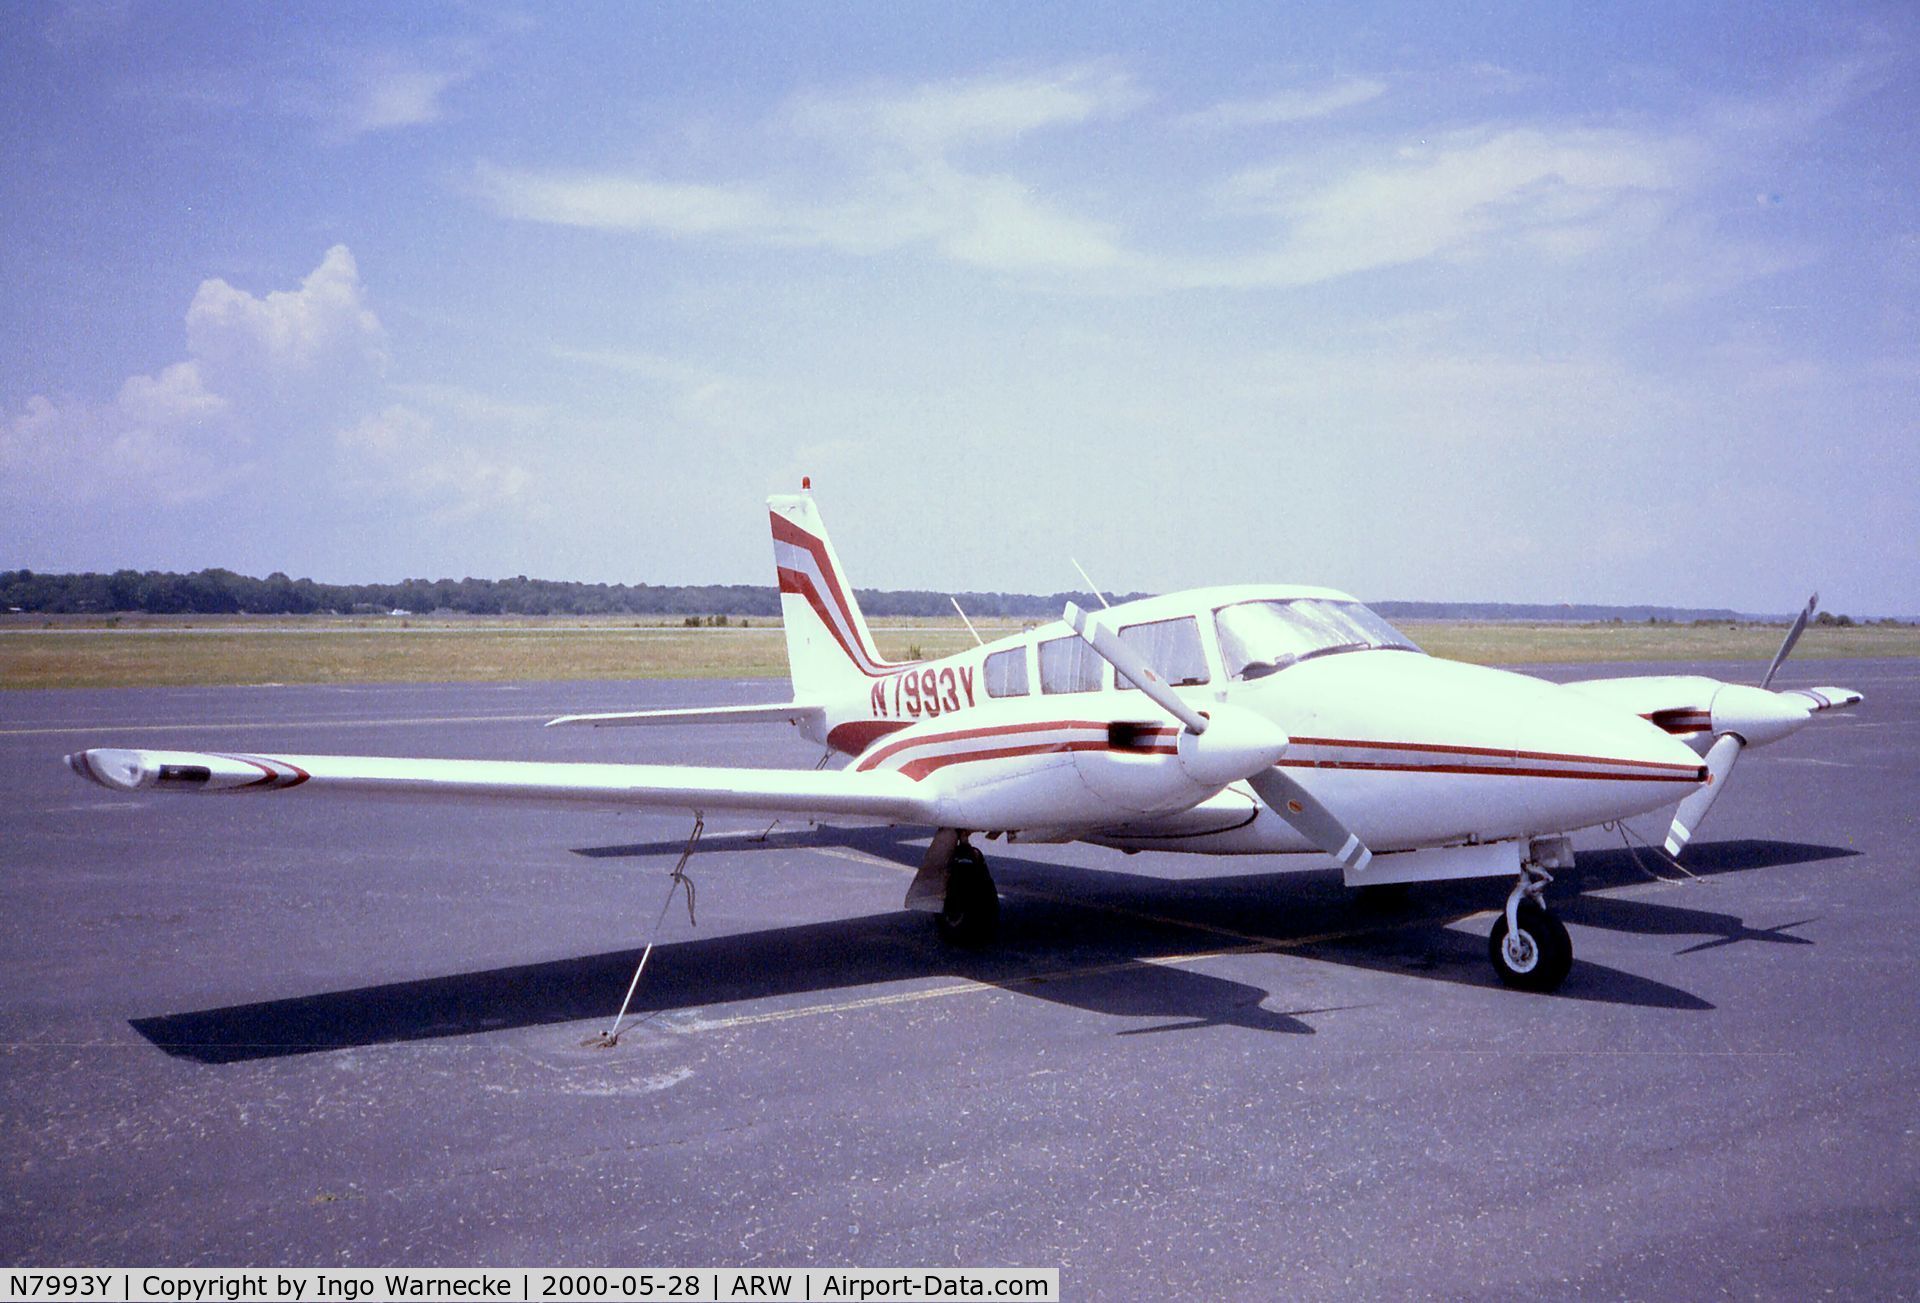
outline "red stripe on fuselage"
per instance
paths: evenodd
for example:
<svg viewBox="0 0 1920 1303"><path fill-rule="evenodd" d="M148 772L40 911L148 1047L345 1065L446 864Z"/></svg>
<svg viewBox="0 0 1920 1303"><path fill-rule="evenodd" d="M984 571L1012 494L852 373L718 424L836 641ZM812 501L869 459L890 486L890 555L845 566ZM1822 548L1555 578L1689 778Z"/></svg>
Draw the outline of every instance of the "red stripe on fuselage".
<svg viewBox="0 0 1920 1303"><path fill-rule="evenodd" d="M1699 783L1705 776L1704 767L1697 767L1684 773L1660 774L1508 767L1456 764L1421 764L1357 761L1319 761L1301 760L1281 760L1278 766L1292 768L1397 772L1425 774L1477 775L1499 777L1568 778L1594 781ZM1631 764L1640 762L1610 761L1605 763Z"/></svg>
<svg viewBox="0 0 1920 1303"><path fill-rule="evenodd" d="M1105 739L1085 739L1081 740L1062 740L955 753L945 753L914 759L900 766L898 772L911 779L917 781L942 768L970 762L1025 756L1111 749Z"/></svg>
<svg viewBox="0 0 1920 1303"><path fill-rule="evenodd" d="M930 734L896 741L860 761L857 769L870 770L896 755L913 747L1040 731L1096 729L1105 732L1112 721L1058 720L1031 723L988 726ZM1163 727L1156 726L1143 731L1141 737L1153 732L1170 733L1175 731L1171 726Z"/></svg>
<svg viewBox="0 0 1920 1303"><path fill-rule="evenodd" d="M882 737L910 726L911 720L858 720L837 725L828 733L827 743L837 750L851 754L858 754Z"/></svg>
<svg viewBox="0 0 1920 1303"><path fill-rule="evenodd" d="M1515 749L1442 744L1397 742L1294 736L1291 743L1296 746L1342 747L1533 760L1575 763L1634 766L1641 768L1692 773L1696 767L1677 763L1631 760L1589 755L1530 751Z"/></svg>
<svg viewBox="0 0 1920 1303"><path fill-rule="evenodd" d="M1704 777L1703 767L1600 757L1443 744L1394 743L1345 739L1295 738L1301 746L1350 747L1505 760L1543 760L1572 765L1609 765L1661 770L1657 773L1489 764L1293 759L1279 762L1282 767L1296 768L1605 781L1698 783ZM1112 748L1109 738L1066 738L981 749L954 748L904 762L898 771L917 780L943 767L974 761L1073 751L1120 750L1136 754L1177 755L1177 746L1170 739L1178 730L1170 726L1154 726L1141 736L1169 739L1149 747ZM855 768L868 771L917 746L939 746L1040 732L1107 731L1109 722L1070 720L982 727L896 740L860 761Z"/></svg>

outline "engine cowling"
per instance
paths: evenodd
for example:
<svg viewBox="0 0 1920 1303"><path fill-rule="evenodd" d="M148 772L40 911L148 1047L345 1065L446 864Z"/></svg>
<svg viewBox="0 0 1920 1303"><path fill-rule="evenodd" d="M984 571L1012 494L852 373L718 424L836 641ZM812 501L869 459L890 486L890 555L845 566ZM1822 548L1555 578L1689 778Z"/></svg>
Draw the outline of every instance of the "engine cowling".
<svg viewBox="0 0 1920 1303"><path fill-rule="evenodd" d="M1811 707L1801 698L1746 685L1725 684L1715 693L1710 710L1713 733L1717 735L1734 734L1750 745L1763 745L1788 735L1802 726L1811 718Z"/></svg>

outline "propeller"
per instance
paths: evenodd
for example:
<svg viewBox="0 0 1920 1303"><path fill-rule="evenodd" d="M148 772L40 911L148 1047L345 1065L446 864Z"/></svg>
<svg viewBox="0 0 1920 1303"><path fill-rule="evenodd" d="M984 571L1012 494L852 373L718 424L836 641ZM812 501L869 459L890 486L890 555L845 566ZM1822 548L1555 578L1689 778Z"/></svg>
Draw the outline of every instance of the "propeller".
<svg viewBox="0 0 1920 1303"><path fill-rule="evenodd" d="M1773 740L1802 725L1811 713L1806 706L1768 687L1804 631L1817 608L1818 596L1815 592L1791 626L1757 688L1734 684L1722 686L1715 694L1711 704L1711 726L1717 737L1705 757L1708 783L1679 803L1664 844L1669 855L1677 856L1689 842L1726 784L1745 746Z"/></svg>
<svg viewBox="0 0 1920 1303"><path fill-rule="evenodd" d="M1699 788L1681 802L1677 808L1665 842L1668 854L1678 856L1685 847L1719 793L1724 787L1745 745L1737 734L1727 733L1717 738L1706 755L1707 784Z"/></svg>
<svg viewBox="0 0 1920 1303"><path fill-rule="evenodd" d="M1063 613L1066 623L1120 674L1185 727L1179 741L1179 761L1197 780L1223 785L1245 779L1273 813L1350 872L1360 872L1373 856L1365 844L1299 782L1274 766L1291 742L1286 733L1263 714L1221 704L1210 713L1202 713L1175 694L1165 680L1132 646L1071 602Z"/></svg>
<svg viewBox="0 0 1920 1303"><path fill-rule="evenodd" d="M1790 653L1807 626L1817 607L1818 597L1817 591L1811 596L1807 605L1801 612L1788 632L1759 685L1763 689L1768 688L1778 670Z"/></svg>

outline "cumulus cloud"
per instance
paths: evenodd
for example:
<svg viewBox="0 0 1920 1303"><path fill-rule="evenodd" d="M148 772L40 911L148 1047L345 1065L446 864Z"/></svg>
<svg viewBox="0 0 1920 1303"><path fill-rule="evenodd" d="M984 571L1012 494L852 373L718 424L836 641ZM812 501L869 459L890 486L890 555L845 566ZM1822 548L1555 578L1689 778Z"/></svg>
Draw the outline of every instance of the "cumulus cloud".
<svg viewBox="0 0 1920 1303"><path fill-rule="evenodd" d="M343 376L378 372L386 365L385 332L365 299L355 259L346 245L335 245L295 291L273 291L258 297L214 277L199 286L185 317L189 352L215 382L250 387L257 384L281 385L323 375L336 384Z"/></svg>
<svg viewBox="0 0 1920 1303"><path fill-rule="evenodd" d="M0 424L0 471L18 487L32 487L36 497L78 501L133 498L173 506L218 495L247 474L244 441L235 437L226 400L203 389L193 362L180 362L156 374L129 377L113 400L52 399L36 394Z"/></svg>
<svg viewBox="0 0 1920 1303"><path fill-rule="evenodd" d="M253 472L253 432L263 423L284 425L284 413L274 400L364 377L384 363L384 333L365 300L352 254L336 245L298 289L256 297L217 278L202 282L186 314L188 359L125 380L111 401L33 396L21 411L7 416L0 441L0 469L35 482L41 493L79 500L122 498L175 505L219 495Z"/></svg>
<svg viewBox="0 0 1920 1303"><path fill-rule="evenodd" d="M307 448L326 445L332 428L346 426L335 442L400 490L430 504L441 520L523 500L530 476L517 465L473 453L412 408L381 405L387 359L385 330L367 300L352 253L335 245L297 288L256 295L215 277L201 283L185 315L188 359L124 380L111 400L36 395L0 422L0 474L42 500L170 506L211 499L297 462ZM311 495L319 487L303 481L300 491ZM427 386L428 398L446 396Z"/></svg>

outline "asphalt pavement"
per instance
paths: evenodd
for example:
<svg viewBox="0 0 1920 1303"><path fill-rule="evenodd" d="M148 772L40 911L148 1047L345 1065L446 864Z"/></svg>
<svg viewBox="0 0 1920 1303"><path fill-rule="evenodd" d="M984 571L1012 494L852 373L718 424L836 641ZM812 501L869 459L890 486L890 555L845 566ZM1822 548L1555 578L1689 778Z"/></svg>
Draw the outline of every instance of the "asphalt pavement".
<svg viewBox="0 0 1920 1303"><path fill-rule="evenodd" d="M1502 989L1484 950L1505 882L1431 884L1376 902L1285 862L988 844L1003 899L1001 943L981 955L952 952L900 903L925 835L711 823L689 866L697 895L673 899L619 1044L597 1048L661 907L690 822L679 816L358 800L296 791L241 797L122 796L82 783L59 758L86 746L810 766L819 754L782 727L540 730L557 713L779 699L785 683L735 681L8 692L0 699L0 1259L12 1265L1058 1266L1069 1298L1320 1296L1912 1296L1920 1291L1920 902L1913 851L1920 794L1920 661L1794 661L1777 684L1854 686L1868 699L1746 759L1677 872L1603 830L1581 834L1579 863L1548 894L1575 941L1575 969L1557 996ZM1548 676L1696 670L1734 679L1755 666L1553 666Z"/></svg>

